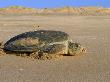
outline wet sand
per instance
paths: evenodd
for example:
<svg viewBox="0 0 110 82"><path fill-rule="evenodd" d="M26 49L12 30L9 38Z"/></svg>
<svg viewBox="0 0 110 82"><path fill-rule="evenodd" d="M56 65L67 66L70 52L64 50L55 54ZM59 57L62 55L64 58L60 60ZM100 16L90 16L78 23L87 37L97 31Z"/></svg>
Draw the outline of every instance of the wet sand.
<svg viewBox="0 0 110 82"><path fill-rule="evenodd" d="M68 33L74 42L78 42L80 43L87 48L87 52L85 55L79 56L66 56L60 59L56 60L37 60L29 58L25 58L8 54L3 56L0 56L0 82L110 82L110 16L57 16L53 15L55 16L0 16L0 41L3 41L4 43L12 37L23 32L36 30L41 29L58 30L63 31Z"/></svg>

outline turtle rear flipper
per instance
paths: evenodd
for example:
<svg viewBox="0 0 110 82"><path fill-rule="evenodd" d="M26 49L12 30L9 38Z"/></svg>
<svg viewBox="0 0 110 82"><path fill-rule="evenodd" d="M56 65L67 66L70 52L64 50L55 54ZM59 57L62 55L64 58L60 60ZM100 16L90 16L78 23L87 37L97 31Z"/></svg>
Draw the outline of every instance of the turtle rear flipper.
<svg viewBox="0 0 110 82"><path fill-rule="evenodd" d="M0 49L3 49L3 42L0 42Z"/></svg>
<svg viewBox="0 0 110 82"><path fill-rule="evenodd" d="M3 42L0 42L0 56L5 54L4 49L3 51L4 45L3 47Z"/></svg>

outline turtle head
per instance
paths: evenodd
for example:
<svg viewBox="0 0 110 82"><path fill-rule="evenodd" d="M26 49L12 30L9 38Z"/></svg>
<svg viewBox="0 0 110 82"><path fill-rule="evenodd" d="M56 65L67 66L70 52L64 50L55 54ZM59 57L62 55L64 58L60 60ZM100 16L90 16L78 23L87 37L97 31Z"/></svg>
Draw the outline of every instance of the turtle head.
<svg viewBox="0 0 110 82"><path fill-rule="evenodd" d="M68 49L68 54L74 56L74 55L78 55L83 53L87 50L85 48L78 43L69 42Z"/></svg>

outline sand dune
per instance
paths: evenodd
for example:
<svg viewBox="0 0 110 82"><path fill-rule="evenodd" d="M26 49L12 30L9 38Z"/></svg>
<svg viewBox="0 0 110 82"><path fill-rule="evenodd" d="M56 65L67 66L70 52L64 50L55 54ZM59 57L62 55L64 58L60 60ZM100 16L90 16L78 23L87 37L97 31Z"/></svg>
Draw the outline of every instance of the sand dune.
<svg viewBox="0 0 110 82"><path fill-rule="evenodd" d="M47 15L51 14L51 15L55 14L53 15L57 14L66 15L110 15L110 8L96 7L68 7L56 8L48 9L50 8L39 9L29 8L18 6L9 6L11 7L4 8L0 8L0 14L4 15L9 14L13 14L17 15L21 14L24 15L22 14L33 15L41 15L41 14L45 15L43 14Z"/></svg>

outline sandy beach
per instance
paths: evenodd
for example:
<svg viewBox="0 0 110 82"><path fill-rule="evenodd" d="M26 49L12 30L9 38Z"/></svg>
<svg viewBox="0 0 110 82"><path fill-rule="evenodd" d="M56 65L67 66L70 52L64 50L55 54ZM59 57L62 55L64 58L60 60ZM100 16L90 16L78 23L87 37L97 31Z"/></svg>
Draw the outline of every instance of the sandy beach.
<svg viewBox="0 0 110 82"><path fill-rule="evenodd" d="M3 55L5 56L0 56L0 82L110 82L110 16L75 16L69 15L71 16L63 15L50 15L32 16L28 15L26 16L20 15L22 16L16 16L0 15L0 41L4 41L2 42L4 43L12 37L16 35L24 32L42 29L55 30L63 31L69 34L73 41L81 43L85 48L86 46L87 51L88 52L83 55L79 56L64 56L63 58L55 60L40 60L28 58L25 58L9 54Z"/></svg>

